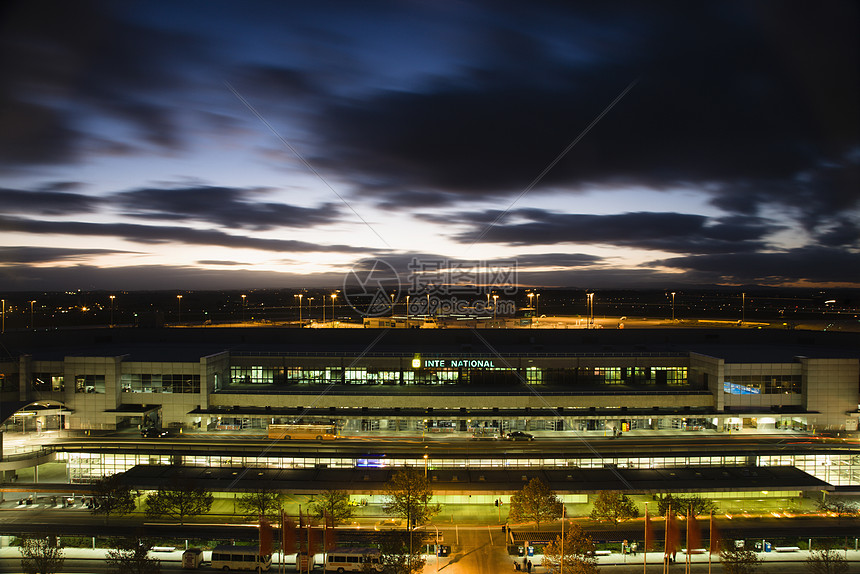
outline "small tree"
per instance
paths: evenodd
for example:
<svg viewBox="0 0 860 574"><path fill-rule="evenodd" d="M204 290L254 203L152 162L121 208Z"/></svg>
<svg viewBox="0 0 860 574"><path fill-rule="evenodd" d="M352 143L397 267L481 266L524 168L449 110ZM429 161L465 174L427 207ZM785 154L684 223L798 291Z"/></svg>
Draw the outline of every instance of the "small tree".
<svg viewBox="0 0 860 574"><path fill-rule="evenodd" d="M694 517L709 514L717 510L717 504L712 500L696 495L685 497L679 497L668 494L656 496L658 514L664 516L670 507L674 515L686 516L689 508Z"/></svg>
<svg viewBox="0 0 860 574"><path fill-rule="evenodd" d="M574 523L564 534L564 538L559 536L545 547L543 565L552 573L563 571L569 574L598 574L597 558L594 554L595 546L591 537Z"/></svg>
<svg viewBox="0 0 860 574"><path fill-rule="evenodd" d="M431 504L433 493L428 480L421 471L408 467L395 472L384 488L384 494L387 498L386 503L382 508L386 513L406 519L409 530L426 522L441 510L440 506Z"/></svg>
<svg viewBox="0 0 860 574"><path fill-rule="evenodd" d="M816 504L817 508L821 511L835 514L839 517L843 517L852 516L858 514L858 506L856 502L840 497L830 496L817 501Z"/></svg>
<svg viewBox="0 0 860 574"><path fill-rule="evenodd" d="M121 482L118 474L105 477L93 484L92 507L91 511L93 515L102 515L106 525L111 515L123 516L134 511L136 507L135 494L130 487Z"/></svg>
<svg viewBox="0 0 860 574"><path fill-rule="evenodd" d="M22 556L21 565L23 570L28 574L55 574L61 570L64 562L63 552L55 535L46 535L30 538L23 538L20 550Z"/></svg>
<svg viewBox="0 0 860 574"><path fill-rule="evenodd" d="M593 504L593 508L591 514L591 518L597 520L610 522L616 524L624 520L628 520L639 516L639 512L631 498L622 492L616 491L600 491L597 496Z"/></svg>
<svg viewBox="0 0 860 574"><path fill-rule="evenodd" d="M510 508L508 519L513 522L535 521L537 529L541 523L550 520L554 520L560 517L562 513L562 504L553 490L544 482L537 478L533 478L518 492L511 496Z"/></svg>
<svg viewBox="0 0 860 574"><path fill-rule="evenodd" d="M758 568L762 561L753 551L739 548L732 544L725 544L725 547L720 549L720 559L723 569L726 574L753 574Z"/></svg>
<svg viewBox="0 0 860 574"><path fill-rule="evenodd" d="M411 539L411 532L392 531L381 533L376 537L376 542L380 549L380 564L381 570L375 570L373 565L369 563L364 565L364 571L381 574L417 574L424 570L425 561L421 554L421 544L415 545Z"/></svg>
<svg viewBox="0 0 860 574"><path fill-rule="evenodd" d="M312 512L319 518L327 518L331 521L333 526L346 522L352 519L355 511L350 502L348 492L341 490L327 490L319 494L311 507Z"/></svg>
<svg viewBox="0 0 860 574"><path fill-rule="evenodd" d="M125 539L118 542L118 548L107 551L105 561L113 574L160 574L162 570L158 559L149 557L148 553L153 546L150 541L141 539Z"/></svg>
<svg viewBox="0 0 860 574"><path fill-rule="evenodd" d="M250 520L258 520L260 516L276 519L280 517L280 512L286 500L286 495L281 492L267 488L258 488L244 494L237 498L238 511Z"/></svg>
<svg viewBox="0 0 860 574"><path fill-rule="evenodd" d="M186 481L174 480L168 488L159 487L158 491L148 496L145 501L145 515L152 518L167 517L178 519L182 525L187 517L208 513L214 501L214 496L201 487Z"/></svg>
<svg viewBox="0 0 860 574"><path fill-rule="evenodd" d="M819 549L811 551L806 563L807 569L813 574L843 574L849 570L848 564L843 554L838 551L831 543L820 544Z"/></svg>

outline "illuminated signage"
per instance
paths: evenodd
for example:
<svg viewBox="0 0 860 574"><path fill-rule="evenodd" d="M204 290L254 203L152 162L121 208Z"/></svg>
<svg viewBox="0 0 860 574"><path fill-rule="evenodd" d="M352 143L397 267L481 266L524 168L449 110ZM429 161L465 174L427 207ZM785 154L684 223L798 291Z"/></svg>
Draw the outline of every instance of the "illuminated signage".
<svg viewBox="0 0 860 574"><path fill-rule="evenodd" d="M729 382L724 382L724 392L728 394L740 395L761 394L761 390L756 388Z"/></svg>
<svg viewBox="0 0 860 574"><path fill-rule="evenodd" d="M427 359L423 361L423 367L428 368L495 368L494 361L485 359ZM413 360L413 367L418 368L422 366L421 360Z"/></svg>

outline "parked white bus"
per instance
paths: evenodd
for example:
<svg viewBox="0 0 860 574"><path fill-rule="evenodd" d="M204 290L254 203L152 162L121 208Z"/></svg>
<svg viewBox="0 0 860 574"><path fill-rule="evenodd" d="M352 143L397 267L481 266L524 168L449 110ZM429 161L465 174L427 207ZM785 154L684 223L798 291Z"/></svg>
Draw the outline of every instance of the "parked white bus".
<svg viewBox="0 0 860 574"><path fill-rule="evenodd" d="M265 572L269 570L271 566L271 555L259 555L259 546L244 546L218 545L212 550L211 566L213 569L226 571L231 570L246 570L258 572Z"/></svg>
<svg viewBox="0 0 860 574"><path fill-rule="evenodd" d="M327 553L324 572L336 572L340 574L347 572L362 572L366 571L366 564L370 564L371 571L376 572L380 572L382 568L380 561L380 550L373 548L340 548Z"/></svg>

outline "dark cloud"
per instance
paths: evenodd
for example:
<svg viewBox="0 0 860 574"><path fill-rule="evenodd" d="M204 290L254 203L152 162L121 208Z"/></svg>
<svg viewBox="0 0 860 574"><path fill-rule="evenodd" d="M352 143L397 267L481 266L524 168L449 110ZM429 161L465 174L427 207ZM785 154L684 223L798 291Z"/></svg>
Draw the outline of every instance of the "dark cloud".
<svg viewBox="0 0 860 574"><path fill-rule="evenodd" d="M0 232L14 232L35 234L110 237L147 244L183 243L184 244L244 248L286 253L295 252L326 252L363 253L371 251L371 248L343 245L322 245L302 241L271 239L232 235L214 230L202 230L185 227L152 226L118 223L106 224L79 222L58 222L4 217L0 217Z"/></svg>
<svg viewBox="0 0 860 574"><path fill-rule="evenodd" d="M0 203L5 213L21 213L31 215L63 215L75 213L90 213L96 211L103 202L100 198L74 193L70 193L62 191L34 191L0 188ZM45 186L50 189L60 189L72 184L60 184L56 186Z"/></svg>
<svg viewBox="0 0 860 574"><path fill-rule="evenodd" d="M96 255L117 254L121 253L125 254L132 252L108 249L51 248L47 247L21 246L15 247L0 247L0 261L4 264L24 264L60 262Z"/></svg>
<svg viewBox="0 0 860 574"><path fill-rule="evenodd" d="M316 207L305 207L262 201L273 190L262 188L233 188L214 186L193 186L177 188L151 188L134 190L115 194L112 199L128 216L162 220L191 220L204 221L230 228L244 228L256 230L264 230L279 227L311 227L332 222L340 218L340 209L338 205L326 203Z"/></svg>
<svg viewBox="0 0 860 574"><path fill-rule="evenodd" d="M201 265L234 266L249 266L253 264L245 262L232 261L220 260L200 260L196 262Z"/></svg>
<svg viewBox="0 0 860 574"><path fill-rule="evenodd" d="M137 290L189 289L194 290L230 289L246 289L251 284L258 288L307 287L309 278L305 275L260 271L248 269L237 272L202 269L196 267L160 265L115 267L107 268L85 265L62 267L36 267L25 265L0 267L0 280L7 291L55 290L60 291L75 289L89 290L98 289L127 289L130 284ZM321 274L313 277L313 284L323 287L343 284L341 275Z"/></svg>
<svg viewBox="0 0 860 574"><path fill-rule="evenodd" d="M209 57L210 43L200 36L142 25L121 14L120 5L94 1L70 3L36 0L13 2L4 8L4 17L0 29L0 59L4 72L4 80L0 85L0 106L3 129L0 134L0 161L8 165L66 163L79 159L85 150L91 122L97 119L102 126L110 118L131 128L137 137L159 148L175 151L181 147L183 129L178 119L176 95L190 83L187 71L190 67L202 68Z"/></svg>
<svg viewBox="0 0 860 574"><path fill-rule="evenodd" d="M636 248L688 253L748 252L764 248L766 236L783 228L761 218L749 216L737 216L715 219L693 214L638 212L606 215L556 213L539 209L522 209L510 212L496 225L485 223L490 216L496 217L500 212L477 213L478 223L471 224L471 230L457 235L457 240L464 243L480 242L499 243L511 245L548 245L565 243L584 244L606 244ZM468 221L470 216L466 215L461 221Z"/></svg>
<svg viewBox="0 0 860 574"><path fill-rule="evenodd" d="M649 262L645 266L664 266L686 271L692 277L698 277L702 282L753 284L778 284L802 282L819 283L860 283L860 254L821 247L806 247L775 253L710 254L674 258Z"/></svg>
<svg viewBox="0 0 860 574"><path fill-rule="evenodd" d="M817 234L816 238L819 243L824 246L835 247L843 246L860 248L860 223L856 220L841 219L836 221L832 227L823 229Z"/></svg>
<svg viewBox="0 0 860 574"><path fill-rule="evenodd" d="M524 254L518 255L514 258L520 270L535 267L551 267L564 268L589 266L603 264L604 258L592 255L579 253L538 253L536 254Z"/></svg>
<svg viewBox="0 0 860 574"><path fill-rule="evenodd" d="M522 191L634 78L641 81L546 176L537 189L561 188L576 191L593 184L649 186L659 190L687 186L711 194L720 207L753 215L769 202L804 210L807 226L840 207L857 206L860 199L857 152L860 141L857 32L857 5L837 2L805 8L777 3L672 3L664 8L613 2L602 8L563 5L542 6L542 27L537 27L535 16L524 16L513 33L508 21L476 33L486 56L470 66L460 79L447 78L415 89L383 91L345 101L328 101L316 124L322 139L320 160L369 184L361 191L379 196L387 207L426 201L428 189L458 193L465 199ZM564 27L589 30L578 44L545 23L555 18Z"/></svg>

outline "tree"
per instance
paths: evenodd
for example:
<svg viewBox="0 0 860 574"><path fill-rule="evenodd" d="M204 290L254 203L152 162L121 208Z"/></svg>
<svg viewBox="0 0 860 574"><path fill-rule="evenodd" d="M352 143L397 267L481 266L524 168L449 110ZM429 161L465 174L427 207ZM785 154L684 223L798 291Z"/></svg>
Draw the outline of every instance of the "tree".
<svg viewBox="0 0 860 574"><path fill-rule="evenodd" d="M809 556L806 561L807 569L813 574L843 574L849 570L848 564L843 554L838 551L832 543L824 543L816 550L811 551Z"/></svg>
<svg viewBox="0 0 860 574"><path fill-rule="evenodd" d="M541 522L558 519L562 513L562 505L555 492L551 490L547 484L537 478L533 478L518 492L511 496L510 509L508 519L513 522L527 522L534 521L539 529Z"/></svg>
<svg viewBox="0 0 860 574"><path fill-rule="evenodd" d="M28 574L54 574L62 569L64 561L63 551L55 535L45 535L32 538L23 538L20 550L22 557L21 563L22 569Z"/></svg>
<svg viewBox="0 0 860 574"><path fill-rule="evenodd" d="M152 518L167 517L179 519L181 525L187 517L208 513L214 501L213 495L201 487L186 481L173 480L168 488L159 487L158 491L148 496L145 501L145 515Z"/></svg>
<svg viewBox="0 0 860 574"><path fill-rule="evenodd" d="M417 574L424 570L425 561L421 554L421 544L415 545L411 538L412 532L392 531L378 534L375 541L380 549L380 561L381 571L374 570L372 564L365 564L364 571L382 574Z"/></svg>
<svg viewBox="0 0 860 574"><path fill-rule="evenodd" d="M93 484L92 507L91 511L93 515L103 515L106 525L111 515L123 516L134 511L136 507L135 494L130 487L121 482L118 474L105 477Z"/></svg>
<svg viewBox="0 0 860 574"><path fill-rule="evenodd" d="M696 495L685 497L679 497L668 494L662 495L658 495L655 499L658 504L658 514L664 516L670 507L674 515L686 516L689 508L694 517L709 514L717 510L717 504L712 500Z"/></svg>
<svg viewBox="0 0 860 574"><path fill-rule="evenodd" d="M853 515L858 514L858 506L856 502L841 497L831 496L817 501L816 505L819 511L833 513L840 517L852 516Z"/></svg>
<svg viewBox="0 0 860 574"><path fill-rule="evenodd" d="M614 524L624 520L628 520L639 516L639 512L631 498L622 492L616 491L600 491L597 495L592 507L591 518L597 520L611 522Z"/></svg>
<svg viewBox="0 0 860 574"><path fill-rule="evenodd" d="M412 529L426 522L442 509L437 505L430 505L433 493L429 482L422 472L410 467L407 467L394 473L383 489L384 494L387 498L383 510L388 514L401 517L407 520L408 529Z"/></svg>
<svg viewBox="0 0 860 574"><path fill-rule="evenodd" d="M726 544L720 551L720 559L723 569L726 574L753 574L758 568L762 561L753 551L740 548L730 544Z"/></svg>
<svg viewBox="0 0 860 574"><path fill-rule="evenodd" d="M153 545L149 540L132 538L119 541L116 549L108 550L105 561L113 574L160 574L162 570L158 559L149 557L148 553Z"/></svg>
<svg viewBox="0 0 860 574"><path fill-rule="evenodd" d="M594 554L595 545L591 537L574 523L564 534L564 538L560 535L546 546L544 552L543 566L547 568L548 572L553 573L562 571L569 574L598 574L597 558Z"/></svg>
<svg viewBox="0 0 860 574"><path fill-rule="evenodd" d="M332 526L347 522L353 517L355 511L350 502L348 492L341 490L326 490L317 496L315 502L311 504L311 509L315 516L322 518L326 518L331 521Z"/></svg>
<svg viewBox="0 0 860 574"><path fill-rule="evenodd" d="M258 520L260 516L278 519L280 515L280 512L286 501L286 495L281 492L267 488L258 488L244 494L237 498L237 504L239 512L251 520Z"/></svg>

